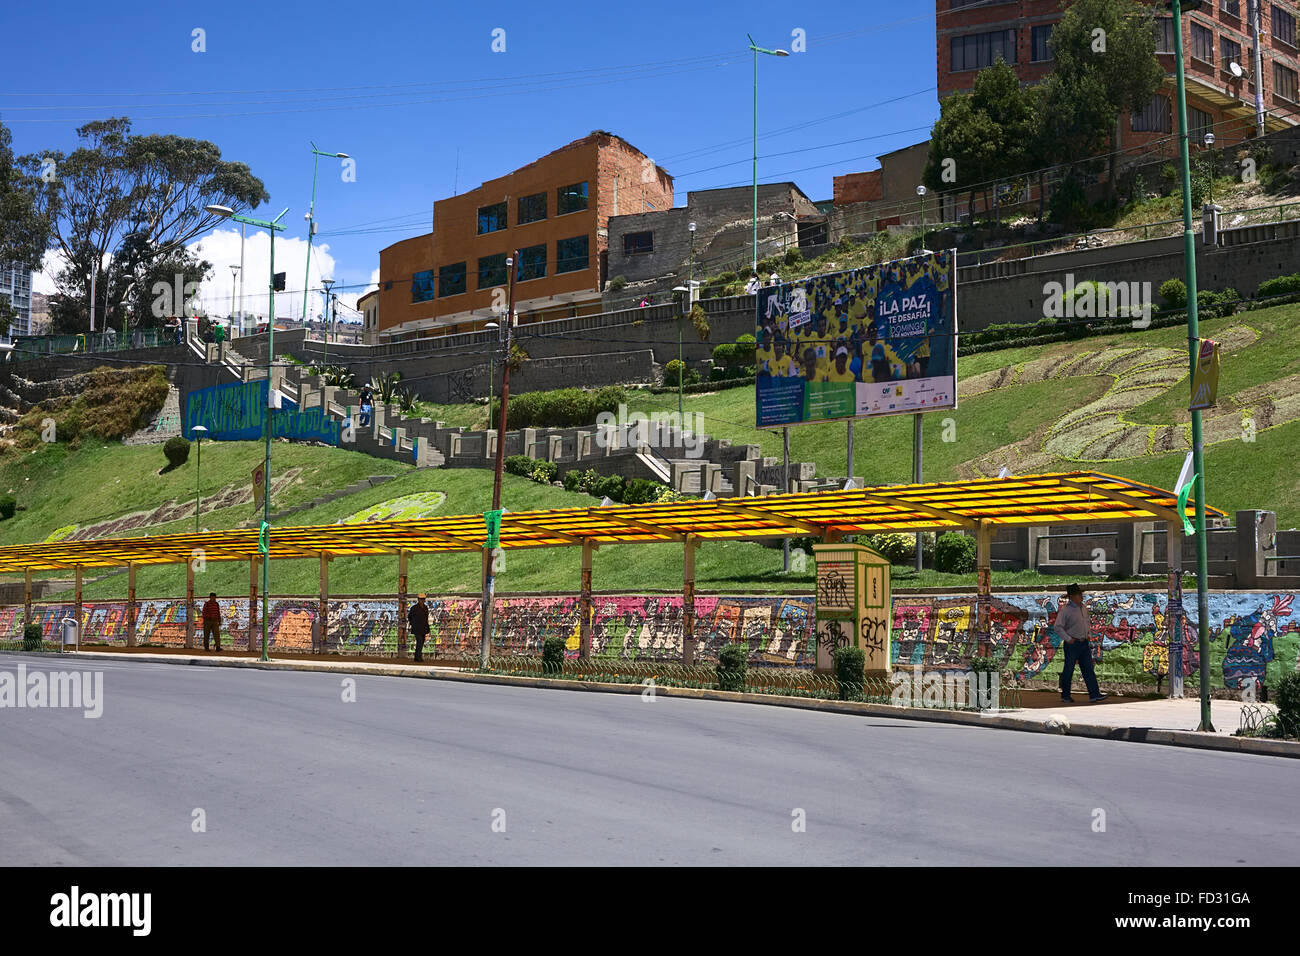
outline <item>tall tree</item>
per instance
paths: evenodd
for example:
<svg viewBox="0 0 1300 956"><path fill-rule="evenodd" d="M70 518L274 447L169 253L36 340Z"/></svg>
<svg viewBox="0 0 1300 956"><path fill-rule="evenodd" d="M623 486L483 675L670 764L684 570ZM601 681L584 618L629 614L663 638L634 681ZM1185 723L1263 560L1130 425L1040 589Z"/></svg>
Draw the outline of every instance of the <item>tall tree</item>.
<svg viewBox="0 0 1300 956"><path fill-rule="evenodd" d="M214 143L169 135L132 135L130 119L121 117L87 123L76 131L83 144L71 153L24 157L22 163L32 177L45 160L54 159L55 175L41 186L37 207L51 222L53 247L60 251L68 264L56 278L61 302L51 305L51 316L64 331L86 329L92 269L94 273L96 326L102 327L102 317L112 316L129 290L127 309L139 323L151 324L159 319L140 304L151 290L140 282L161 266L174 267L179 256L187 272L198 269L198 262L183 249L186 242L214 226L221 217L205 211L206 204L226 205L238 210L255 207L269 198L262 182L253 176L247 164L225 161Z"/></svg>
<svg viewBox="0 0 1300 956"><path fill-rule="evenodd" d="M1150 5L1135 0L1074 0L1053 29L1049 43L1055 63L1045 85L1043 116L1052 162L1071 163L1096 156L1109 148L1109 184L1113 192L1119 140L1119 117L1123 111L1141 111L1164 81L1164 71L1155 55L1156 37L1154 14Z"/></svg>
<svg viewBox="0 0 1300 956"><path fill-rule="evenodd" d="M963 190L969 193L969 207L973 215L976 190L985 191L999 180L1023 175L1030 167L1037 141L1038 99L1037 94L1023 88L1013 69L1000 59L995 65L978 72L971 93L954 93L941 102L941 114L932 131L930 151L923 180L928 187L939 192ZM990 207L986 197L985 212Z"/></svg>
<svg viewBox="0 0 1300 956"><path fill-rule="evenodd" d="M35 269L39 267L49 239L50 223L39 208L37 183L22 171L17 164L12 150L12 135L4 125L0 122L0 267L14 263ZM9 328L16 314L7 295L0 295L0 335L8 334Z"/></svg>

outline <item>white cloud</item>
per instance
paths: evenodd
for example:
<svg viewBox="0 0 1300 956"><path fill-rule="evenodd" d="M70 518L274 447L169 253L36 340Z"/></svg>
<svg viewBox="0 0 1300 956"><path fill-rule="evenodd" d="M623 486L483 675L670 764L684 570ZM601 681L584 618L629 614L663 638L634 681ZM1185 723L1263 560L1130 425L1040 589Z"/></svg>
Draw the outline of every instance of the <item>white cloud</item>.
<svg viewBox="0 0 1300 956"><path fill-rule="evenodd" d="M213 264L213 270L201 286L200 301L210 315L226 315L238 310L239 283L232 282L231 265L239 266L241 259L241 237L239 228L221 228L188 245L189 252ZM268 298L271 279L271 241L267 231L249 227L243 245L243 267L239 275L242 280L243 310L264 317L269 314ZM304 271L307 265L307 244L305 239L277 237L274 246L275 272L286 272L285 291L275 295L276 317L301 320L303 313ZM310 274L306 282L308 318L315 319L323 310L322 277L334 277L336 265L327 243L314 243L311 250Z"/></svg>

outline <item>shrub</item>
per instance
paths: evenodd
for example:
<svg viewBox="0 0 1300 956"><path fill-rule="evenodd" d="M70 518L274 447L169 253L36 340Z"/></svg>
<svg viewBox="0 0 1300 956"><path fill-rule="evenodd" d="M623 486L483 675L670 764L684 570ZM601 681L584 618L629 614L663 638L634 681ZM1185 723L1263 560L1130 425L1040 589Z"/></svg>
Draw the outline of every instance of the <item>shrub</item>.
<svg viewBox="0 0 1300 956"><path fill-rule="evenodd" d="M531 473L532 469L533 459L525 455L516 454L504 457L504 472L523 477L528 477Z"/></svg>
<svg viewBox="0 0 1300 956"><path fill-rule="evenodd" d="M876 534L868 539L867 544L895 565L901 565L913 563L915 555L915 534L899 533Z"/></svg>
<svg viewBox="0 0 1300 956"><path fill-rule="evenodd" d="M1266 280L1260 284L1256 292L1256 297L1259 298L1300 293L1300 272L1287 275L1279 276Z"/></svg>
<svg viewBox="0 0 1300 956"><path fill-rule="evenodd" d="M748 650L745 644L731 643L723 646L720 650L718 663L716 669L716 682L719 690L743 692L745 690Z"/></svg>
<svg viewBox="0 0 1300 956"><path fill-rule="evenodd" d="M1277 686L1276 699L1278 710L1278 722L1284 734L1288 736L1300 736L1300 674L1290 673L1283 677Z"/></svg>
<svg viewBox="0 0 1300 956"><path fill-rule="evenodd" d="M29 623L24 626L23 635L22 650L27 651L38 651L42 649L43 643L43 631L41 625L36 623Z"/></svg>
<svg viewBox="0 0 1300 956"><path fill-rule="evenodd" d="M544 674L558 674L562 672L565 654L565 638L557 636L546 638L543 646L542 657L542 668Z"/></svg>
<svg viewBox="0 0 1300 956"><path fill-rule="evenodd" d="M804 256L801 250L796 247L792 247L786 251L783 257L784 264L788 267L793 267L801 264L804 260Z"/></svg>
<svg viewBox="0 0 1300 956"><path fill-rule="evenodd" d="M864 682L865 652L860 647L837 647L832 654L833 669L838 687L838 695L840 700L857 700L862 697Z"/></svg>
<svg viewBox="0 0 1300 956"><path fill-rule="evenodd" d="M619 275L610 280L608 288L610 292L616 293L623 290L627 286L628 282L625 276Z"/></svg>
<svg viewBox="0 0 1300 956"><path fill-rule="evenodd" d="M970 574L976 570L976 543L973 538L954 532L949 532L942 535L937 539L935 551L935 566L937 571L961 574Z"/></svg>
<svg viewBox="0 0 1300 956"><path fill-rule="evenodd" d="M1159 295L1168 307L1176 309L1184 308L1187 303L1187 289L1184 281L1177 278L1170 278L1161 284L1159 288Z"/></svg>
<svg viewBox="0 0 1300 956"><path fill-rule="evenodd" d="M616 413L620 403L626 402L626 392L618 386L608 386L594 391L573 388L528 392L512 396L508 406L507 425L509 429L532 427L581 427L594 424L599 414L603 412ZM499 421L500 399L492 399L491 421Z"/></svg>
<svg viewBox="0 0 1300 956"><path fill-rule="evenodd" d="M710 333L710 329L706 314L702 306L697 303L692 309L690 313L690 318L692 325L701 341L707 341Z"/></svg>
<svg viewBox="0 0 1300 956"><path fill-rule="evenodd" d="M534 460L534 464L528 476L532 481L548 484L556 480L558 472L558 466L553 462L546 460Z"/></svg>
<svg viewBox="0 0 1300 956"><path fill-rule="evenodd" d="M0 520L7 520L13 517L16 510L17 504L15 497L11 495L6 494L0 497Z"/></svg>
<svg viewBox="0 0 1300 956"><path fill-rule="evenodd" d="M622 501L627 504L637 504L657 501L661 485L654 481L642 478L633 478L624 485Z"/></svg>
<svg viewBox="0 0 1300 956"><path fill-rule="evenodd" d="M737 281L739 277L735 271L727 271L722 273L717 277L717 281L724 284L728 284Z"/></svg>
<svg viewBox="0 0 1300 956"><path fill-rule="evenodd" d="M169 470L176 468L187 462L190 451L190 442L179 436L168 439L164 444L163 451L169 463Z"/></svg>
<svg viewBox="0 0 1300 956"><path fill-rule="evenodd" d="M1236 290L1231 287L1219 292L1208 290L1199 290L1197 295L1198 313L1200 318L1205 319L1217 318L1232 314L1239 303L1240 297Z"/></svg>
<svg viewBox="0 0 1300 956"><path fill-rule="evenodd" d="M623 498L626 479L619 475L613 475L602 477L593 483L591 492L594 496L610 498L612 501L621 502Z"/></svg>

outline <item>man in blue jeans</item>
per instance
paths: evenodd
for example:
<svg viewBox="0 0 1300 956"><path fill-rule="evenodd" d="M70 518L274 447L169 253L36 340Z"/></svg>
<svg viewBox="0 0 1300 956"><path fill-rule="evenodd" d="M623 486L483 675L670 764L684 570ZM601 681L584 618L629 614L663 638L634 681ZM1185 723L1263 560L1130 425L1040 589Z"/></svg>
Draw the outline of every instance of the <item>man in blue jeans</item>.
<svg viewBox="0 0 1300 956"><path fill-rule="evenodd" d="M1064 667L1060 680L1061 698L1063 702L1074 702L1070 694L1075 664L1078 663L1091 702L1098 703L1108 696L1100 692L1094 670L1089 639L1091 629L1089 615L1083 604L1084 591L1077 583L1068 586L1066 592L1067 603L1059 609L1054 626L1061 638L1065 656Z"/></svg>

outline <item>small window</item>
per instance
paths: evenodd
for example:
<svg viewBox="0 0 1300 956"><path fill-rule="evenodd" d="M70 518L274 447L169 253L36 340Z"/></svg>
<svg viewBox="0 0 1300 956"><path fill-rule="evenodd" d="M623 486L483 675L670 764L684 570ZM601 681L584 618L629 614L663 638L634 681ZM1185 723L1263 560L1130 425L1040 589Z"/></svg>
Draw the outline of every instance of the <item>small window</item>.
<svg viewBox="0 0 1300 956"><path fill-rule="evenodd" d="M502 230L507 228L507 203L503 202L478 208L478 231L480 235Z"/></svg>
<svg viewBox="0 0 1300 956"><path fill-rule="evenodd" d="M1272 5L1272 36L1292 47L1296 46L1296 19L1291 13L1276 5Z"/></svg>
<svg viewBox="0 0 1300 956"><path fill-rule="evenodd" d="M547 248L544 243L519 250L519 268L517 274L519 282L546 277L547 256L546 252Z"/></svg>
<svg viewBox="0 0 1300 956"><path fill-rule="evenodd" d="M624 256L653 253L653 231L624 234Z"/></svg>
<svg viewBox="0 0 1300 956"><path fill-rule="evenodd" d="M1274 97L1292 102L1297 102L1297 72L1274 62Z"/></svg>
<svg viewBox="0 0 1300 956"><path fill-rule="evenodd" d="M1240 65L1242 61L1241 55L1242 51L1240 44L1225 36L1220 37L1220 47L1222 66L1226 71L1230 63L1235 62Z"/></svg>
<svg viewBox="0 0 1300 956"><path fill-rule="evenodd" d="M544 192L519 198L517 213L517 223L522 225L547 219L548 215L547 193Z"/></svg>
<svg viewBox="0 0 1300 956"><path fill-rule="evenodd" d="M1131 129L1136 132L1154 132L1167 133L1172 132L1172 125L1171 121L1172 107L1171 101L1167 97L1155 95L1142 111L1131 113Z"/></svg>
<svg viewBox="0 0 1300 956"><path fill-rule="evenodd" d="M582 182L570 186L562 187L557 190L557 215L563 215L588 209L588 182Z"/></svg>
<svg viewBox="0 0 1300 956"><path fill-rule="evenodd" d="M1213 64L1214 49L1213 44L1213 31L1193 21L1191 25L1191 52L1193 57L1207 63Z"/></svg>
<svg viewBox="0 0 1300 956"><path fill-rule="evenodd" d="M466 263L463 261L458 263L441 267L439 271L438 294L441 298L462 294L466 292L466 280L467 268Z"/></svg>
<svg viewBox="0 0 1300 956"><path fill-rule="evenodd" d="M589 237L585 235L557 241L556 274L582 270L588 268L589 246Z"/></svg>
<svg viewBox="0 0 1300 956"><path fill-rule="evenodd" d="M1220 0L1219 7L1221 12L1229 16L1240 19L1240 0Z"/></svg>
<svg viewBox="0 0 1300 956"><path fill-rule="evenodd" d="M478 258L478 289L482 290L507 284L508 276L506 261L507 257L505 252L495 255Z"/></svg>
<svg viewBox="0 0 1300 956"><path fill-rule="evenodd" d="M950 42L950 70L954 72L981 69L993 66L999 58L1009 64L1017 63L1016 32L1013 28L972 35L953 37Z"/></svg>
<svg viewBox="0 0 1300 956"><path fill-rule="evenodd" d="M389 281L385 281L384 287L385 291L389 291L392 289L393 283L390 279Z"/></svg>
<svg viewBox="0 0 1300 956"><path fill-rule="evenodd" d="M1164 17L1155 19L1156 47L1154 52L1170 54L1175 52L1172 17Z"/></svg>
<svg viewBox="0 0 1300 956"><path fill-rule="evenodd" d="M417 303L432 300L435 296L435 278L432 270L425 270L414 273L412 280L412 302Z"/></svg>
<svg viewBox="0 0 1300 956"><path fill-rule="evenodd" d="M1032 62L1048 61L1054 59L1049 43L1053 27L1051 24L1044 26L1036 26L1032 28Z"/></svg>
<svg viewBox="0 0 1300 956"><path fill-rule="evenodd" d="M1189 138L1194 145L1202 142L1206 133L1211 133L1214 129L1213 115L1194 107L1188 106L1188 116L1187 121Z"/></svg>

